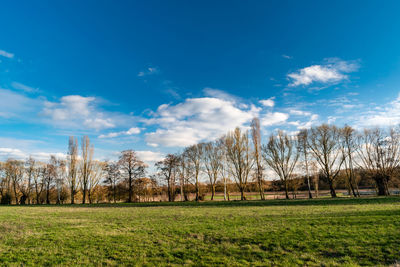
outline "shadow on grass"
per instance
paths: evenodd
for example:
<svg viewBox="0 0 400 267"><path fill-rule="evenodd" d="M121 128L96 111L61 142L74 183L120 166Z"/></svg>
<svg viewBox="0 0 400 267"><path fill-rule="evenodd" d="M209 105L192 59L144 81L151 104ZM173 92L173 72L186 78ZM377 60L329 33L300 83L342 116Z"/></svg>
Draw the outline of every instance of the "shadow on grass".
<svg viewBox="0 0 400 267"><path fill-rule="evenodd" d="M112 207L116 207L120 208L125 207L127 208L132 207L203 207L239 207L274 206L309 206L316 205L320 206L329 205L355 205L378 204L400 203L400 196L391 196L389 197L373 197L351 198L330 198L312 199L268 200L260 201L262 200L236 201L209 201L197 202L193 201L183 202L155 202L133 203L107 203L85 204L41 205L0 205L3 207L9 206L10 207L62 207L91 208Z"/></svg>

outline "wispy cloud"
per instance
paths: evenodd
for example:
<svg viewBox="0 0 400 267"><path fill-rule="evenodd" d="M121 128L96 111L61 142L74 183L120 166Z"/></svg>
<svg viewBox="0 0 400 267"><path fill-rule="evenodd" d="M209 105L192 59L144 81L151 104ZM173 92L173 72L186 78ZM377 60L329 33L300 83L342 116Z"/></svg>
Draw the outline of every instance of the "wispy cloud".
<svg viewBox="0 0 400 267"><path fill-rule="evenodd" d="M363 127L386 126L391 126L398 125L400 121L400 93L396 99L386 104L381 107L375 107L367 111L362 113L356 120L355 125L360 128Z"/></svg>
<svg viewBox="0 0 400 267"><path fill-rule="evenodd" d="M294 57L284 54L282 54L282 57L286 59L291 59Z"/></svg>
<svg viewBox="0 0 400 267"><path fill-rule="evenodd" d="M17 82L13 82L12 81L11 86L15 89L29 93L32 93L39 92L39 89L37 88L31 87L21 83Z"/></svg>
<svg viewBox="0 0 400 267"><path fill-rule="evenodd" d="M11 159L24 160L31 156L37 160L44 161L50 160L49 159L51 155L53 155L61 159L66 159L67 155L63 153L59 152L54 153L46 152L30 152L24 151L20 149L14 148L4 147L0 147L0 158L7 159Z"/></svg>
<svg viewBox="0 0 400 267"><path fill-rule="evenodd" d="M99 100L95 97L88 97L77 95L62 96L59 101L54 102L46 101L44 103L44 107L42 111L43 116L48 119L48 122L58 127L78 129L91 129L96 131L113 128L118 126L122 126L132 122L133 117L116 112L108 112L99 108Z"/></svg>
<svg viewBox="0 0 400 267"><path fill-rule="evenodd" d="M330 59L325 59L323 64L313 65L300 69L296 72L290 73L286 76L292 81L288 85L293 87L302 85L304 86L309 85L313 83L332 84L348 79L347 73L356 72L359 68L359 63L356 61L346 61L336 58L328 58Z"/></svg>
<svg viewBox="0 0 400 267"><path fill-rule="evenodd" d="M22 118L28 115L28 113L36 112L38 108L40 108L41 101L37 99L28 97L20 93L5 89L0 89L0 117L7 118L13 118L18 117Z"/></svg>
<svg viewBox="0 0 400 267"><path fill-rule="evenodd" d="M10 59L14 57L14 54L3 50L0 50L0 56L8 58L10 58Z"/></svg>
<svg viewBox="0 0 400 267"><path fill-rule="evenodd" d="M142 77L150 75L157 74L159 73L159 69L156 67L149 67L144 71L140 71L137 76L140 77Z"/></svg>
<svg viewBox="0 0 400 267"><path fill-rule="evenodd" d="M134 127L126 131L114 132L109 133L107 134L103 134L98 137L101 138L113 138L121 136L129 136L135 134L139 134L141 132L140 128Z"/></svg>

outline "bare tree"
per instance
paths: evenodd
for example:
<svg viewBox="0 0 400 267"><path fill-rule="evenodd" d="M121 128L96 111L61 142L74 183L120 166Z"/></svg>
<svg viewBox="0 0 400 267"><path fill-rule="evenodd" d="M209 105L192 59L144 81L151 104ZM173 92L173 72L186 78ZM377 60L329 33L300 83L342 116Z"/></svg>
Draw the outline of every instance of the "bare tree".
<svg viewBox="0 0 400 267"><path fill-rule="evenodd" d="M340 146L340 131L336 126L332 126L324 124L323 125L309 129L309 147L315 159L319 165L323 173L323 177L329 185L330 191L332 197L336 197L334 182L340 171L342 165L344 161L344 158L341 153Z"/></svg>
<svg viewBox="0 0 400 267"><path fill-rule="evenodd" d="M11 181L12 186L15 200L15 203L18 204L19 202L19 196L20 190L19 192L20 183L23 177L24 173L24 164L22 161L9 159L6 163L5 166L6 175L8 176L10 181Z"/></svg>
<svg viewBox="0 0 400 267"><path fill-rule="evenodd" d="M354 173L353 160L353 156L356 149L355 131L352 127L345 125L341 130L341 136L342 134L341 143L341 148L344 159L344 164L345 168L344 169L347 181L347 183L350 193L355 197L359 196L359 194L356 190L356 181Z"/></svg>
<svg viewBox="0 0 400 267"><path fill-rule="evenodd" d="M31 204L31 198L32 184L32 180L33 178L36 165L36 160L31 157L29 157L25 164L26 166L27 184L26 192L25 193L27 197L27 200L28 204Z"/></svg>
<svg viewBox="0 0 400 267"><path fill-rule="evenodd" d="M306 176L308 190L309 198L311 199L312 197L310 181L309 168L309 155L308 136L308 131L309 130L305 129L299 132L297 136L299 153L304 163L304 165Z"/></svg>
<svg viewBox="0 0 400 267"><path fill-rule="evenodd" d="M189 201L188 188L190 181L190 176L191 178L193 172L186 153L184 152L179 155L179 159L178 168L177 166L178 171L180 187L180 195L181 201Z"/></svg>
<svg viewBox="0 0 400 267"><path fill-rule="evenodd" d="M110 184L112 188L113 196L113 200L115 204L116 202L116 197L117 185L121 178L121 176L118 164L114 162L107 162L105 167L106 169L106 183Z"/></svg>
<svg viewBox="0 0 400 267"><path fill-rule="evenodd" d="M118 163L120 167L121 173L123 175L126 177L128 185L128 198L127 202L132 202L133 198L133 179L138 178L144 176L146 166L143 161L140 160L137 156L135 151L131 150L126 150L121 152Z"/></svg>
<svg viewBox="0 0 400 267"><path fill-rule="evenodd" d="M320 197L319 196L319 172L317 164L315 161L310 161L310 170L312 177L312 179L314 187L314 193L316 198Z"/></svg>
<svg viewBox="0 0 400 267"><path fill-rule="evenodd" d="M57 166L56 171L55 184L57 193L57 197L56 204L60 204L62 203L64 199L63 192L64 184L67 174L67 164L65 160L57 159Z"/></svg>
<svg viewBox="0 0 400 267"><path fill-rule="evenodd" d="M93 161L91 164L90 172L88 180L87 188L88 196L89 203L92 204L93 202L93 193L100 182L105 172L106 168L106 163L98 161Z"/></svg>
<svg viewBox="0 0 400 267"><path fill-rule="evenodd" d="M49 163L47 164L46 171L44 178L45 189L46 195L46 204L50 204L50 191L52 187L53 186L58 174L58 161L54 155L51 155Z"/></svg>
<svg viewBox="0 0 400 267"><path fill-rule="evenodd" d="M246 200L245 191L247 186L248 178L252 168L254 162L252 152L250 148L249 140L247 132L242 133L238 127L232 132L228 133L225 139L226 156L228 165L228 171L235 179L235 181L241 194L241 200Z"/></svg>
<svg viewBox="0 0 400 267"><path fill-rule="evenodd" d="M92 172L92 165L93 155L94 151L93 146L90 146L90 140L88 136L84 136L82 139L81 147L82 151L82 158L80 172L80 177L82 189L82 204L85 204L90 176Z"/></svg>
<svg viewBox="0 0 400 267"><path fill-rule="evenodd" d="M196 198L195 196L196 201L199 201L200 199L199 181L199 177L201 169L202 157L203 150L202 148L203 144L195 144L185 149L185 152L184 152L188 159L189 164L190 164L193 169L193 174L195 182L195 188Z"/></svg>
<svg viewBox="0 0 400 267"><path fill-rule="evenodd" d="M378 195L389 195L388 181L394 176L395 172L400 166L400 138L399 129L392 128L387 130L377 128L370 130L366 129L363 134L359 136L358 141L357 153L360 159L360 166L370 173L376 184L378 191Z"/></svg>
<svg viewBox="0 0 400 267"><path fill-rule="evenodd" d="M155 165L156 167L160 172L161 177L167 182L168 200L168 201L173 202L175 199L175 192L176 180L179 164L180 161L178 156L173 154L168 154L163 160L156 163Z"/></svg>
<svg viewBox="0 0 400 267"><path fill-rule="evenodd" d="M72 136L69 138L68 155L68 182L70 190L71 205L75 203L75 196L77 192L77 190L79 186L78 175L78 143L77 139Z"/></svg>
<svg viewBox="0 0 400 267"><path fill-rule="evenodd" d="M258 186L260 196L261 200L265 200L263 181L263 174L264 168L262 164L261 139L260 126L260 122L258 118L254 118L252 121L251 126L251 130L252 138L254 149L254 158L256 166L256 179Z"/></svg>
<svg viewBox="0 0 400 267"><path fill-rule="evenodd" d="M224 136L216 140L217 145L221 154L222 154L221 161L220 174L223 180L224 190L224 201L229 200L230 200L229 191L227 185L228 168L229 169L227 162L226 146L225 141L226 136Z"/></svg>
<svg viewBox="0 0 400 267"><path fill-rule="evenodd" d="M203 160L207 175L208 175L210 183L212 195L211 196L211 200L214 200L215 192L215 186L218 179L218 177L222 167L222 163L221 163L223 156L223 154L220 147L217 142L210 142L203 145Z"/></svg>
<svg viewBox="0 0 400 267"><path fill-rule="evenodd" d="M268 165L273 169L283 183L285 187L285 193L286 199L290 199L289 198L288 190L289 192L290 181L293 177L293 173L297 163L299 156L297 152L297 147L296 140L290 137L282 131L278 131L277 136L272 134L269 138L268 144L262 147L263 156Z"/></svg>
<svg viewBox="0 0 400 267"><path fill-rule="evenodd" d="M44 178L46 174L46 164L42 163L43 162L39 162L35 164L35 167L33 171L33 181L35 190L35 194L36 204L40 204L41 202L41 195L43 191L44 185Z"/></svg>

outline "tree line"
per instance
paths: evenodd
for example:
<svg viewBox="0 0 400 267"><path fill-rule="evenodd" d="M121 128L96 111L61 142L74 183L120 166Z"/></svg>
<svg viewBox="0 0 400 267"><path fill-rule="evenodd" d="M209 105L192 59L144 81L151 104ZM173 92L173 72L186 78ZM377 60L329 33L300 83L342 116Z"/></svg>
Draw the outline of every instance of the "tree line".
<svg viewBox="0 0 400 267"><path fill-rule="evenodd" d="M107 201L118 202L151 201L160 200L164 194L169 201L175 201L179 194L181 201L190 201L193 194L196 201L204 200L206 191L210 193L211 201L215 199L216 191L222 191L225 200L230 200L230 192L236 191L240 193L240 199L245 201L248 191L256 191L260 199L266 200L265 192L277 183L277 190L282 190L286 198L290 198L290 191L295 192L301 186L306 190L309 198L318 195L318 187L322 184L328 188L331 196L336 197L337 184L342 184L353 197L360 197L359 184L368 184L374 187L378 195L389 195L391 188L399 187L400 153L400 131L398 127L365 129L358 131L349 126L340 127L325 124L302 130L292 135L280 130L271 133L264 143L261 137L259 119L254 117L249 129L237 128L214 141L195 144L187 147L179 153L165 155L164 159L156 163L152 174L148 174L148 165L142 161L134 150L121 151L117 161L99 161L94 159L94 149L86 135L82 138L79 146L77 138L69 137L67 158L62 159L51 156L48 162L40 162L31 157L24 161L12 159L0 163L0 195L2 204L51 204L76 203L78 199L82 204Z"/></svg>

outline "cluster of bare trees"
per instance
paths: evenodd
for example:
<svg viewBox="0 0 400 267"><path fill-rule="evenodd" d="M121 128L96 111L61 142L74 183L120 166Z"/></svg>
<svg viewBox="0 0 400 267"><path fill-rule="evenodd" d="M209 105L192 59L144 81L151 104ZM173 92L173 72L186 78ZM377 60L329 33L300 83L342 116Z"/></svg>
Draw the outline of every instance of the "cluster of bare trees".
<svg viewBox="0 0 400 267"><path fill-rule="evenodd" d="M312 197L311 191L309 169L309 165L317 165L321 177L329 186L331 196L336 198L335 182L339 175L344 175L349 192L355 197L359 196L358 184L355 174L355 170L374 180L378 195L389 195L389 182L391 178L398 176L400 168L400 132L398 128L382 129L378 128L368 129L358 132L348 125L341 128L331 125L324 124L307 130L302 130L295 136L289 136L281 131L270 136L268 143L262 148L265 161L275 172L285 184L286 195L288 199L287 185L289 180L294 178L299 170L295 165L301 165L308 184L309 197Z"/></svg>
<svg viewBox="0 0 400 267"><path fill-rule="evenodd" d="M215 141L193 145L178 154L170 154L163 160L156 164L160 175L168 185L168 201L175 201L176 187L180 187L181 199L187 200L187 185L192 184L195 188L196 200L201 200L203 196L199 189L199 177L207 177L212 199L215 195L215 186L218 180L224 183L224 199L230 198L225 186L228 180L233 179L241 196L242 200L246 199L246 193L249 182L256 183L261 199L265 199L265 177L267 173L270 180L278 177L285 191L285 197L289 198L290 187L294 191L300 178L305 178L309 198L313 198L312 187L318 192L318 179L320 178L328 185L331 196L336 197L336 186L338 177L344 178L348 192L355 197L360 196L358 184L360 180L356 178L356 173L360 173L364 176L375 181L375 185L378 195L389 195L389 181L400 174L400 132L398 128L384 129L368 129L358 132L349 126L341 128L326 124L302 130L294 135L290 135L280 130L271 134L266 143L262 144L259 119L255 118L252 122L250 131L238 128Z"/></svg>
<svg viewBox="0 0 400 267"><path fill-rule="evenodd" d="M318 196L318 188L322 181L327 186L332 197L337 197L336 186L344 181L345 187L350 195L356 197L360 196L359 185L364 178L372 181L378 195L390 195L390 187L398 186L400 166L400 128L354 130L349 125L339 128L333 125L322 125L303 130L292 135L280 130L270 134L265 143L261 142L260 121L256 118L252 122L249 130L237 128L216 140L211 142L196 144L185 148L181 153L169 154L162 160L155 164L155 173L148 178L146 174L147 165L139 158L134 150L126 150L121 152L117 161L99 161L94 159L94 150L87 136L83 137L79 146L77 138L69 138L67 158L62 159L51 156L48 162L40 162L30 158L25 161L11 159L0 163L0 191L1 203L32 204L69 203L74 204L77 200L82 203L104 201L152 201L161 199L154 196L166 194L168 201L175 201L179 193L181 201L188 201L193 194L196 201L204 200L205 192L210 193L212 201L216 198L216 188L223 193L224 200L229 200L231 191L238 191L242 200L246 200L246 193L250 190L257 191L262 200L266 199L267 184L274 180L279 181L279 188L283 189L286 198L303 183L309 197ZM233 183L237 189L232 188Z"/></svg>
<svg viewBox="0 0 400 267"><path fill-rule="evenodd" d="M76 202L77 194L82 204L91 203L98 200L100 195L104 195L103 188L108 184L110 197L116 202L117 196L118 186L123 187L127 186L128 197L126 201L130 202L133 201L134 188L138 188L143 187L144 181L136 181L140 178L144 178L146 165L138 158L133 150L122 151L117 162L107 162L99 161L94 159L94 149L88 137L84 136L79 147L77 138L70 137L68 145L68 153L66 159L61 159L51 156L48 162L43 162L37 161L31 157L26 161L10 159L5 162L0 163L0 193L1 203L6 204L14 203L19 204L48 204L52 203L61 204L69 200L72 205Z"/></svg>

